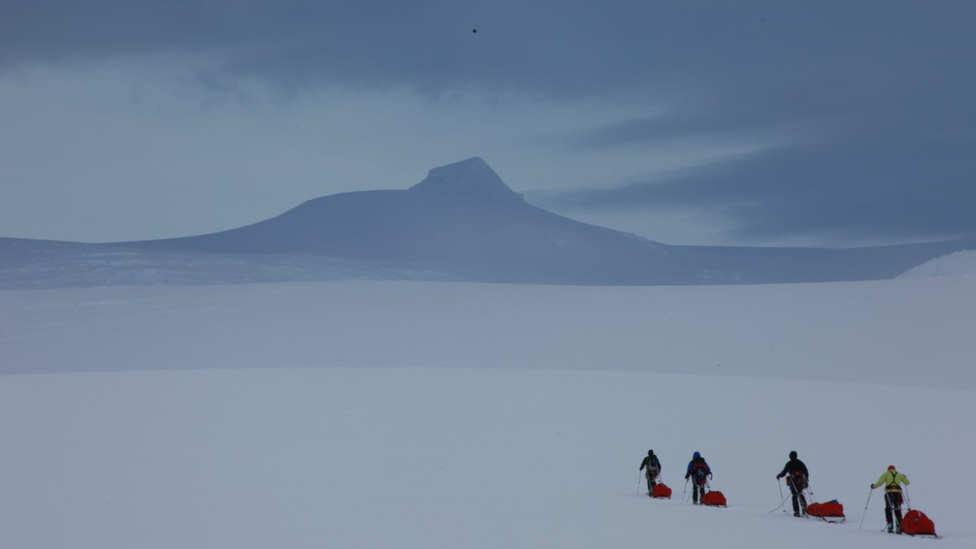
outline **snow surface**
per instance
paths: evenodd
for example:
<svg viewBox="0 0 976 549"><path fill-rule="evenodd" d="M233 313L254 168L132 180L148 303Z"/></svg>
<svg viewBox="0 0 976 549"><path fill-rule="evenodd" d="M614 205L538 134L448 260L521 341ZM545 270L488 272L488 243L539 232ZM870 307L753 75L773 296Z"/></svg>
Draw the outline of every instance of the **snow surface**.
<svg viewBox="0 0 976 549"><path fill-rule="evenodd" d="M975 289L972 277L925 277L880 282L707 287L563 287L414 282L331 282L214 286L0 290L0 548L64 548L559 547L661 547L840 548L908 547L931 542L883 534L882 493L867 489L892 462L911 479L910 502L933 517L944 547L973 547L976 541L969 496L959 477L976 451ZM811 470L812 489L820 501L838 498L849 520L836 526L771 511L782 501L775 479L793 449ZM695 507L682 501L683 470L694 451L701 451L715 471L713 486L728 496L729 509ZM674 500L648 499L637 466L650 447L661 457Z"/></svg>
<svg viewBox="0 0 976 549"><path fill-rule="evenodd" d="M913 268L900 275L901 278L912 278L936 276L953 276L976 277L976 250L965 250L940 257Z"/></svg>

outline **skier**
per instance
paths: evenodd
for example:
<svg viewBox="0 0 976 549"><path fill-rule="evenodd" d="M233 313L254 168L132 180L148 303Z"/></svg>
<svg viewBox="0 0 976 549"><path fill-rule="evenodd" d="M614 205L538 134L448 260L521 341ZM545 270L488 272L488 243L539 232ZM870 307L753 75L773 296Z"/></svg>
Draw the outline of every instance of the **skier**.
<svg viewBox="0 0 976 549"><path fill-rule="evenodd" d="M792 450L789 454L790 459L785 465L783 469L775 478L780 479L786 476L786 482L791 491L792 497L792 503L795 517L801 517L805 512L807 504L803 491L808 485L809 474L807 468L803 462L797 458L797 452Z"/></svg>
<svg viewBox="0 0 976 549"><path fill-rule="evenodd" d="M639 470L645 470L645 475L648 485L649 495L653 495L653 489L657 483L657 479L662 469L661 463L652 450L648 450L648 455L643 460L640 466Z"/></svg>
<svg viewBox="0 0 976 549"><path fill-rule="evenodd" d="M691 479L693 484L693 503L698 504L701 496L705 494L706 477L711 477L712 475L710 468L705 460L697 450L693 455L693 459L689 462L685 476L686 480Z"/></svg>
<svg viewBox="0 0 976 549"><path fill-rule="evenodd" d="M909 479L903 474L897 471L894 465L889 465L888 469L881 475L876 483L871 484L871 490L881 486L886 486L885 503L886 532L900 534L902 517L901 508L903 501L901 485L908 486L910 483ZM893 522L892 511L894 511L895 522Z"/></svg>

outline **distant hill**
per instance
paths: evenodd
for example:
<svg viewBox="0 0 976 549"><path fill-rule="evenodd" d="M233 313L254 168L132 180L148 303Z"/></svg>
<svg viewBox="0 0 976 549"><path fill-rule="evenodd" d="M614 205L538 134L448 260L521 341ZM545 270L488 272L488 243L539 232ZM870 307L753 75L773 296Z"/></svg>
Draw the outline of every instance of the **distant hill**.
<svg viewBox="0 0 976 549"><path fill-rule="evenodd" d="M915 267L900 275L899 278L919 278L945 276L958 277L969 277L976 278L976 249L961 251L937 258Z"/></svg>
<svg viewBox="0 0 976 549"><path fill-rule="evenodd" d="M0 287L56 285L58 271L74 276L65 285L108 283L207 283L356 278L464 280L485 282L598 285L668 285L768 283L890 279L923 262L955 251L976 247L976 239L913 245L844 249L669 246L634 235L578 222L532 206L511 190L481 158L473 158L431 170L424 180L408 189L343 193L310 200L274 218L232 230L184 238L93 245L61 242L0 239Z"/></svg>
<svg viewBox="0 0 976 549"><path fill-rule="evenodd" d="M640 284L652 282L679 283L692 273L686 267L666 260L662 246L639 237L570 220L525 203L521 196L512 191L482 159L476 158L431 170L427 178L407 190L370 191L339 194L311 200L273 219L225 232L185 238L133 243L127 245L142 248L245 254L304 254L416 265L475 281L574 284Z"/></svg>

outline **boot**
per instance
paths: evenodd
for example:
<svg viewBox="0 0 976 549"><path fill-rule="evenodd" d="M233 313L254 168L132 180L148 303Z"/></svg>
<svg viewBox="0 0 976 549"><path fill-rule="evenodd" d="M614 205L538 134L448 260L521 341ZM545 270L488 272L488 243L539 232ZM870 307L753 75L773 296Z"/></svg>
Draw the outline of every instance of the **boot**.
<svg viewBox="0 0 976 549"><path fill-rule="evenodd" d="M893 526L891 523L887 523L885 531L888 533L893 533Z"/></svg>

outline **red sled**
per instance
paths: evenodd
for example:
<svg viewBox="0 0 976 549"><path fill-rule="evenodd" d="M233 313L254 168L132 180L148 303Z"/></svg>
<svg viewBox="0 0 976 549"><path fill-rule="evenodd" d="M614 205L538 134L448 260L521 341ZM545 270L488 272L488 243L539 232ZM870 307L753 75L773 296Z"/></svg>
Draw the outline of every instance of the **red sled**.
<svg viewBox="0 0 976 549"><path fill-rule="evenodd" d="M835 523L845 522L846 518L844 514L843 507L836 499L825 503L813 503L807 506L805 510L806 514L820 519L826 522Z"/></svg>
<svg viewBox="0 0 976 549"><path fill-rule="evenodd" d="M901 523L901 530L902 534L914 536L927 536L938 537L936 533L933 521L926 515L922 512L917 510L909 510L904 516Z"/></svg>
<svg viewBox="0 0 976 549"><path fill-rule="evenodd" d="M721 507L727 507L727 502L725 496L719 491L711 491L701 496L701 503L705 505Z"/></svg>
<svg viewBox="0 0 976 549"><path fill-rule="evenodd" d="M657 483L653 488L651 493L651 497L655 498L666 499L670 499L672 494L672 489L667 486L663 483Z"/></svg>

